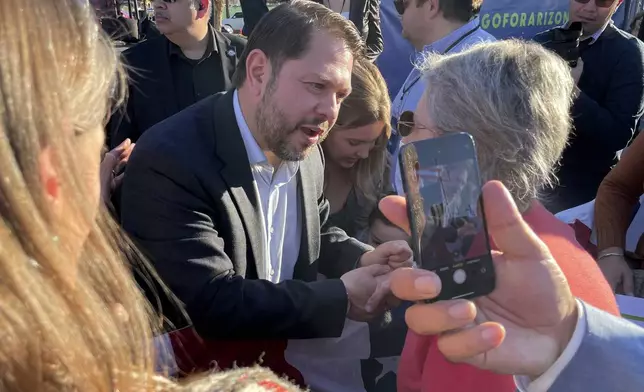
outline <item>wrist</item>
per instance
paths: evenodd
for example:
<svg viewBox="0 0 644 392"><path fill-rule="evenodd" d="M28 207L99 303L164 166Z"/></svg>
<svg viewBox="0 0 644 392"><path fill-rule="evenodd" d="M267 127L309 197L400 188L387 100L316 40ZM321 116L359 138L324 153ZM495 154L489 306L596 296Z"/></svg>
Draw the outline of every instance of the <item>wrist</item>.
<svg viewBox="0 0 644 392"><path fill-rule="evenodd" d="M624 249L619 247L610 247L602 250L598 252L597 259L598 260L611 256L616 256L623 257L624 255Z"/></svg>
<svg viewBox="0 0 644 392"><path fill-rule="evenodd" d="M557 343L557 354L555 358L555 362L561 356L568 346L573 336L578 324L580 314L578 301L575 299L570 310L568 311L568 315L564 317L560 323L555 335Z"/></svg>

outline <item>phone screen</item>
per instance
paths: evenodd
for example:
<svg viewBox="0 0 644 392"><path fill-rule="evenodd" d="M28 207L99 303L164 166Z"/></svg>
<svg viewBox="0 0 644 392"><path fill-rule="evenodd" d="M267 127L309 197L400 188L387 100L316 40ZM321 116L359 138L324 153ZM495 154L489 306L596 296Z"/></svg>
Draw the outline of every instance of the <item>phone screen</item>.
<svg viewBox="0 0 644 392"><path fill-rule="evenodd" d="M447 280L458 285L462 285L477 276L486 276L488 272L492 272L489 244L483 211L481 207L481 184L473 141L468 134L457 134L407 145L401 150L402 156L401 163L411 226L414 251L417 263L423 268L437 272L443 281ZM468 288L463 288L464 293L471 294Z"/></svg>

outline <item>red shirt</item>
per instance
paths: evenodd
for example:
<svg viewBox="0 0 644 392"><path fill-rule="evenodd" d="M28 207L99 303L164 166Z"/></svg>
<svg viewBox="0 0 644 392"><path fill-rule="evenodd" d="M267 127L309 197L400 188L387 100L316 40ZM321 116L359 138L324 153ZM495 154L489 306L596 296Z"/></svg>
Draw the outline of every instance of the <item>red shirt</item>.
<svg viewBox="0 0 644 392"><path fill-rule="evenodd" d="M434 336L420 336L409 330L401 357L397 374L398 392L516 392L516 387L512 376L495 374L489 371L480 370L469 365L449 363L438 350ZM619 316L618 309L614 295L593 257L576 241L573 229L550 213L539 202L534 202L530 210L524 215L524 219L547 246L567 278L573 294L590 305ZM492 250L497 248L491 243Z"/></svg>

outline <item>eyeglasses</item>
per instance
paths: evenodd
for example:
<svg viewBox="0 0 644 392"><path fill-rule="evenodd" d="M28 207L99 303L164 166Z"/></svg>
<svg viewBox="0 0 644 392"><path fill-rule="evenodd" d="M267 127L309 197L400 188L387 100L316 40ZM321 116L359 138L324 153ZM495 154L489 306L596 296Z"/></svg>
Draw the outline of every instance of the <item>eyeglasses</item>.
<svg viewBox="0 0 644 392"><path fill-rule="evenodd" d="M617 1L622 1L620 0L594 0L595 1L595 5L600 8L609 8ZM593 0L575 0L577 2L581 4L588 4L588 3Z"/></svg>
<svg viewBox="0 0 644 392"><path fill-rule="evenodd" d="M409 0L394 0L394 4L395 8L399 15L403 15L409 3Z"/></svg>
<svg viewBox="0 0 644 392"><path fill-rule="evenodd" d="M397 122L397 128L398 134L402 137L406 137L411 134L415 124L414 119L414 112L410 111L404 111L400 116Z"/></svg>

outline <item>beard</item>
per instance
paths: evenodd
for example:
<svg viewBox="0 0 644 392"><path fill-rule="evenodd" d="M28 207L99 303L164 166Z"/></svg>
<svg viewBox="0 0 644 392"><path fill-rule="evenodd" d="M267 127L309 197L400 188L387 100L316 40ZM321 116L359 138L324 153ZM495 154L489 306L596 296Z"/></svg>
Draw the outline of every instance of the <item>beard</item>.
<svg viewBox="0 0 644 392"><path fill-rule="evenodd" d="M263 137L267 147L272 152L281 160L286 161L302 161L314 147L325 139L328 134L328 125L319 125L325 131L319 136L318 143L302 148L301 148L291 141L291 136L300 131L300 128L305 125L317 125L325 123L324 119L314 118L308 118L298 122L289 121L286 113L277 105L276 101L273 97L273 93L275 89L275 82L271 81L265 92L257 109L256 116L256 120L259 127L261 127Z"/></svg>

